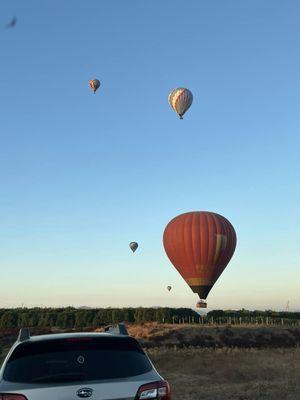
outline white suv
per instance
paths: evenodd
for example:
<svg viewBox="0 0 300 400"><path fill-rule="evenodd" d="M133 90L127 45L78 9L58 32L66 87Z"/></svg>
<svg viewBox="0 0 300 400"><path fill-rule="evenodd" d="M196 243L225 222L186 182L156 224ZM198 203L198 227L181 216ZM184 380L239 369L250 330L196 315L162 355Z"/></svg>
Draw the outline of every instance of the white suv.
<svg viewBox="0 0 300 400"><path fill-rule="evenodd" d="M158 374L150 360L136 340L128 335L124 325L120 324L115 328L111 327L104 333L76 333L44 335L31 337L27 328L21 329L18 340L13 346L6 358L0 372L0 400L78 400L83 397L92 400L167 400L171 400L169 384Z"/></svg>

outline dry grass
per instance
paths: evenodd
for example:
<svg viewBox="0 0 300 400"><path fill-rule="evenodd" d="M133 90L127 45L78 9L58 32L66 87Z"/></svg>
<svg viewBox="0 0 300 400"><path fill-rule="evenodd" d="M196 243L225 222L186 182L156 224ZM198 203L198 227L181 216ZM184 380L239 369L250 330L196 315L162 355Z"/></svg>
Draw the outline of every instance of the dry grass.
<svg viewBox="0 0 300 400"><path fill-rule="evenodd" d="M295 347L300 346L300 331L299 327L291 328L276 326L271 327L269 326L262 327L252 326L212 326L190 325L172 325L152 323L146 323L142 325L133 325L128 327L129 333L140 341L146 348L159 346L168 347L183 347L190 346L211 347L215 348L224 347L261 348Z"/></svg>
<svg viewBox="0 0 300 400"><path fill-rule="evenodd" d="M266 349L262 350L254 349L201 349L197 348L179 349L154 348L147 351L159 371L170 383L172 387L174 400L258 400L262 399L277 400L284 398L286 400L295 400L300 398L300 349Z"/></svg>
<svg viewBox="0 0 300 400"><path fill-rule="evenodd" d="M138 324L128 325L127 329L130 335L140 340L149 340L163 338L168 335L173 331L177 331L185 325L179 326L180 325L163 324L155 323L151 322L151 323Z"/></svg>

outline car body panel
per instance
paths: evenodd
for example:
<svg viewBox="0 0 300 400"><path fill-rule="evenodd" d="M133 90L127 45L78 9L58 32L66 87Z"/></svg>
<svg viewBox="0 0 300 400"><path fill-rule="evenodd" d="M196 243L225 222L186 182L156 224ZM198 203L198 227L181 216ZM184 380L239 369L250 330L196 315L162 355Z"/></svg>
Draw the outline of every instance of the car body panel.
<svg viewBox="0 0 300 400"><path fill-rule="evenodd" d="M146 354L146 356L150 362L152 369L148 372L139 375L123 378L104 380L55 383L21 383L5 381L3 375L6 365L13 352L22 342L16 342L11 349L4 362L0 372L0 394L22 394L29 400L78 400L81 398L77 393L83 388L92 389L92 396L87 396L92 400L134 400L139 387L144 384L156 381L162 380L162 378L155 369L151 361ZM40 341L62 339L89 337L98 337L96 338L117 336L131 339L130 336L120 335L114 335L103 333L73 333L69 334L60 334L33 336L28 340L34 342Z"/></svg>

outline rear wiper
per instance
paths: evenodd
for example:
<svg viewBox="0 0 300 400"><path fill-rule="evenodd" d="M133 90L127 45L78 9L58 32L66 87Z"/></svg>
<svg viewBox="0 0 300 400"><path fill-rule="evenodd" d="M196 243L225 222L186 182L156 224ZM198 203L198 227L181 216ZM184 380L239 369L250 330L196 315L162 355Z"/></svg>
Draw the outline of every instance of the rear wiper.
<svg viewBox="0 0 300 400"><path fill-rule="evenodd" d="M35 378L30 381L33 382L61 382L76 381L80 381L84 379L84 378L83 374L77 373L64 373L62 374L46 375Z"/></svg>

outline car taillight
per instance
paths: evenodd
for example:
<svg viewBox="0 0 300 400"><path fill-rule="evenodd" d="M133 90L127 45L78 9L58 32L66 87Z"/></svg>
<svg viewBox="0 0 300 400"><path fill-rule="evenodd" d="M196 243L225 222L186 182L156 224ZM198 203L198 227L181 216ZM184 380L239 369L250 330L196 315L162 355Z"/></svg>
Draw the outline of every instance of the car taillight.
<svg viewBox="0 0 300 400"><path fill-rule="evenodd" d="M167 381L156 381L158 382L153 382L143 385L139 388L136 396L136 400L171 400L170 387Z"/></svg>
<svg viewBox="0 0 300 400"><path fill-rule="evenodd" d="M0 400L27 400L27 398L25 396L17 394L0 394Z"/></svg>

